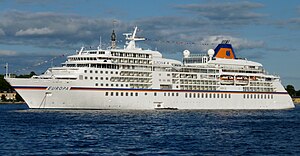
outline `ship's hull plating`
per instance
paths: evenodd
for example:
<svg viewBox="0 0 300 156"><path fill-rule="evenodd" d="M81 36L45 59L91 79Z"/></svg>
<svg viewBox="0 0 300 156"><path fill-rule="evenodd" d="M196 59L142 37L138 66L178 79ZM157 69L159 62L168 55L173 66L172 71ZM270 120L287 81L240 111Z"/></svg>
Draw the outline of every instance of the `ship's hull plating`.
<svg viewBox="0 0 300 156"><path fill-rule="evenodd" d="M226 91L206 91L184 90L169 90L147 89L132 89L110 88L76 86L73 82L59 81L46 80L16 79L8 78L7 80L23 98L30 108L44 108L67 109L147 109L216 109L287 109L295 107L289 95L285 92L274 92L262 93L248 92Z"/></svg>

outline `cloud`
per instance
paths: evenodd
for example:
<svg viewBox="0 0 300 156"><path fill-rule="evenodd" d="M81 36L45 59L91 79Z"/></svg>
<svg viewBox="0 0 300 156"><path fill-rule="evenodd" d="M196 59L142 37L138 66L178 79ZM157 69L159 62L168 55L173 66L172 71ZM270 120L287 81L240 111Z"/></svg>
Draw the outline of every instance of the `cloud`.
<svg viewBox="0 0 300 156"><path fill-rule="evenodd" d="M48 28L44 27L45 28L30 28L25 30L21 29L20 31L16 32L16 36L27 36L42 35L46 35L53 34L54 32L54 31Z"/></svg>
<svg viewBox="0 0 300 156"><path fill-rule="evenodd" d="M55 0L41 0L43 1L37 0L14 0L17 2L15 3L26 4L47 4Z"/></svg>
<svg viewBox="0 0 300 156"><path fill-rule="evenodd" d="M223 35L225 30L214 27L206 20L196 20L191 17L186 18L178 16L165 16L142 19L138 19L134 21L124 21L116 19L102 18L91 18L69 14L61 14L50 12L40 12L34 13L30 12L10 11L8 12L0 13L0 28L2 28L5 33L5 39L0 37L0 44L32 45L36 47L57 48L65 50L68 49L77 49L83 45L88 46L92 45L97 46L99 43L98 38L101 34L103 43L109 43L110 35L113 28L116 30L118 40L120 41L119 46L122 47L124 42L121 33L130 31L134 25L139 25L141 30L137 35L151 39L145 42L138 42L138 44L151 49L159 48L160 51L167 55L172 55L180 53L186 49L197 52L201 51L205 51L210 48L214 48L223 39L230 39L237 50L242 50L248 48L259 48L265 45L260 41L252 41L234 37L231 34ZM156 40L182 42L184 44L162 42ZM196 43L194 44L185 44L186 43ZM117 21L114 25L113 21Z"/></svg>
<svg viewBox="0 0 300 156"><path fill-rule="evenodd" d="M203 20L208 20L217 24L229 24L233 25L238 24L251 24L261 22L262 18L266 16L265 14L257 13L253 12L252 10L264 7L264 5L260 3L250 2L236 2L234 3L230 3L198 4L177 5L175 8L180 9L187 12L195 14L197 17Z"/></svg>
<svg viewBox="0 0 300 156"><path fill-rule="evenodd" d="M296 10L297 14L296 16L298 17L294 17L293 17L285 19L282 19L275 22L273 24L279 27L280 28L288 28L292 30L299 30L300 28L300 18L298 16L300 15L300 6L297 6L295 10Z"/></svg>
<svg viewBox="0 0 300 156"><path fill-rule="evenodd" d="M268 51L277 52L287 52L296 51L296 48L290 47L266 47L264 48Z"/></svg>
<svg viewBox="0 0 300 156"><path fill-rule="evenodd" d="M16 56L17 54L17 52L16 51L8 50L0 50L0 56Z"/></svg>
<svg viewBox="0 0 300 156"><path fill-rule="evenodd" d="M291 18L286 20L282 20L276 23L279 27L287 27L293 30L297 29L296 30L300 29L300 18L296 17L297 18Z"/></svg>
<svg viewBox="0 0 300 156"><path fill-rule="evenodd" d="M5 36L5 32L0 28L0 36Z"/></svg>
<svg viewBox="0 0 300 156"><path fill-rule="evenodd" d="M230 42L234 47L234 48L239 50L250 49L261 48L266 44L262 41L251 41L246 39L238 38L230 36L225 36L220 35L216 36L209 36L202 40L201 42L204 43L211 43L215 45L216 45L222 42L222 40L230 40Z"/></svg>
<svg viewBox="0 0 300 156"><path fill-rule="evenodd" d="M5 44L18 44L33 45L39 47L49 47L66 49L67 48L75 48L79 47L83 45L90 45L96 43L98 39L100 34L109 38L111 32L113 27L113 19L97 18L89 18L81 16L68 14L62 14L50 12L40 12L36 13L15 11L7 11L9 12L0 13L0 28L5 32L6 38L0 38L0 43ZM128 25L119 20L115 20L119 22L114 26L118 31L123 32L128 29Z"/></svg>

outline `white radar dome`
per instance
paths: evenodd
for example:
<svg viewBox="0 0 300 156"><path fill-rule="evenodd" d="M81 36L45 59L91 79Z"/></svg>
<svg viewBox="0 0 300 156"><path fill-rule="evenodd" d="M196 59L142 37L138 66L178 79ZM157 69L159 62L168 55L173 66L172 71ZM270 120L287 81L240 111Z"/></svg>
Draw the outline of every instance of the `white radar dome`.
<svg viewBox="0 0 300 156"><path fill-rule="evenodd" d="M184 49L183 54L185 58L188 57L189 57L190 53L190 51L189 50L185 50Z"/></svg>
<svg viewBox="0 0 300 156"><path fill-rule="evenodd" d="M209 57L212 57L215 53L216 52L212 49L209 49L208 52Z"/></svg>

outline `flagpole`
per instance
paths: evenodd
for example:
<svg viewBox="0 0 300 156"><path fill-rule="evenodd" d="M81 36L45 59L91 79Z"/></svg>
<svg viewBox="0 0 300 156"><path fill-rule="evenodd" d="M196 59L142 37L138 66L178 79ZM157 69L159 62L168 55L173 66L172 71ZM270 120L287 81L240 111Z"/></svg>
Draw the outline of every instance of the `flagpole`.
<svg viewBox="0 0 300 156"><path fill-rule="evenodd" d="M6 72L5 77L8 78L8 64L7 62L5 66Z"/></svg>

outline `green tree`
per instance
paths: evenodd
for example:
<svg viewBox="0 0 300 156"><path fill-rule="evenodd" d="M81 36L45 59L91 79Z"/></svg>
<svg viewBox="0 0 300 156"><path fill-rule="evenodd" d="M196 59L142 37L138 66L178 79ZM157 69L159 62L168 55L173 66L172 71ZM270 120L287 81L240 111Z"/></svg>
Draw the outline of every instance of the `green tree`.
<svg viewBox="0 0 300 156"><path fill-rule="evenodd" d="M297 91L296 92L296 96L300 96L300 90L299 90Z"/></svg>
<svg viewBox="0 0 300 156"><path fill-rule="evenodd" d="M17 93L16 96L16 101L20 102L18 101L24 101L22 97Z"/></svg>
<svg viewBox="0 0 300 156"><path fill-rule="evenodd" d="M1 100L2 101L7 101L6 96L3 94L2 93Z"/></svg>
<svg viewBox="0 0 300 156"><path fill-rule="evenodd" d="M19 78L30 78L35 75L36 75L36 73L32 71L31 73L30 71L30 74L19 75L15 77Z"/></svg>
<svg viewBox="0 0 300 156"><path fill-rule="evenodd" d="M0 91L8 91L12 90L12 88L4 79L4 75L0 75Z"/></svg>
<svg viewBox="0 0 300 156"><path fill-rule="evenodd" d="M286 90L289 94L291 96L295 96L296 94L296 93L295 89L293 85L287 85Z"/></svg>
<svg viewBox="0 0 300 156"><path fill-rule="evenodd" d="M31 71L29 75L31 77L37 74L33 71Z"/></svg>

